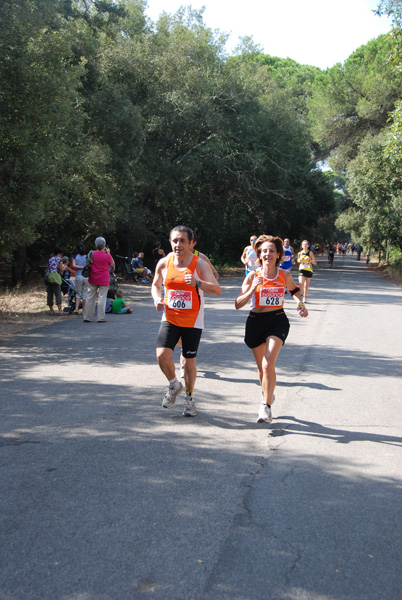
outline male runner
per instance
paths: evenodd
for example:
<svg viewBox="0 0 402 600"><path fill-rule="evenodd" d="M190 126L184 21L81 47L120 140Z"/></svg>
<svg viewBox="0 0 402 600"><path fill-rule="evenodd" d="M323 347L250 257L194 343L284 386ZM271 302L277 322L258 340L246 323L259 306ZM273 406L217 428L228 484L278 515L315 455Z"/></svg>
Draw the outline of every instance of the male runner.
<svg viewBox="0 0 402 600"><path fill-rule="evenodd" d="M290 239L286 238L283 243L283 250L284 254L282 262L280 265L280 268L286 270L290 270L292 266L292 262L294 258L294 251L292 247L290 245Z"/></svg>
<svg viewBox="0 0 402 600"><path fill-rule="evenodd" d="M212 264L209 258L204 254L199 251L194 249L197 243L197 235L195 229L193 232L193 238L191 247L191 251L197 256L201 258L206 262L207 262L211 269L216 280L218 281L219 277L219 275L215 268Z"/></svg>
<svg viewBox="0 0 402 600"><path fill-rule="evenodd" d="M204 293L212 295L221 295L221 289L210 268L204 260L192 254L193 231L186 226L176 226L170 233L170 241L173 253L161 259L157 265L152 286L152 294L157 312L163 312L161 325L158 336L156 353L159 366L170 383L162 402L163 408L170 408L175 404L176 398L182 391L183 387L175 375L175 367L172 357L175 346L181 337L184 361L185 401L184 416L196 416L195 402L192 397L196 378L196 357L204 323ZM162 299L162 285L164 285L166 292Z"/></svg>

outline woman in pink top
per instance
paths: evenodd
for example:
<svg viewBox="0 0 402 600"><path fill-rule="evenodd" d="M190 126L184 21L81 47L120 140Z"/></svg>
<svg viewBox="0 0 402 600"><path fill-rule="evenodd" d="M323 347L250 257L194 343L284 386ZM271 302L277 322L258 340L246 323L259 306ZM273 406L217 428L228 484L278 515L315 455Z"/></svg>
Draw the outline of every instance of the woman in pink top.
<svg viewBox="0 0 402 600"><path fill-rule="evenodd" d="M84 311L83 322L90 322L94 315L96 299L98 302L97 321L102 323L106 321L105 316L105 312L107 293L109 286L109 267L115 264L113 259L110 254L110 250L106 246L106 240L102 237L98 237L95 241L96 250L89 253L88 260L91 266L91 272L88 281L88 296Z"/></svg>

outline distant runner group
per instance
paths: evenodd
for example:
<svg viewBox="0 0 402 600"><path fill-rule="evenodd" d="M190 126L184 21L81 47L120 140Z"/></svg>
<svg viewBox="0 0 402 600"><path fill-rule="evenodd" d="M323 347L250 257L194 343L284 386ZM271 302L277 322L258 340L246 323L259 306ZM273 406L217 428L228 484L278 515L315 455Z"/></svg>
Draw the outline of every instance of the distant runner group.
<svg viewBox="0 0 402 600"><path fill-rule="evenodd" d="M184 225L172 228L169 236L172 252L158 261L152 285L152 295L156 310L163 314L157 341L156 353L159 366L169 382L162 403L163 408L173 408L178 395L183 392L183 385L176 375L175 365L172 358L175 347L181 345L181 364L183 368L185 397L183 414L188 417L196 416L196 408L193 396L197 372L196 358L204 324L204 294L219 296L221 292L217 274L206 256L194 251L195 240L193 231ZM269 235L252 236L241 257L246 270L246 275L239 294L235 301L235 306L238 310L250 302L251 308L246 324L245 343L252 350L258 369L258 375L262 390L262 397L256 422L269 424L272 420L271 406L275 398L276 373L275 368L276 360L289 332L289 322L284 310L284 297L287 289L297 304L297 311L301 317L307 317L308 313L304 302L307 296L309 282L312 275L312 265L317 263L307 241L303 242L301 251L298 255L300 287L295 284L290 271L294 254L289 240Z"/></svg>

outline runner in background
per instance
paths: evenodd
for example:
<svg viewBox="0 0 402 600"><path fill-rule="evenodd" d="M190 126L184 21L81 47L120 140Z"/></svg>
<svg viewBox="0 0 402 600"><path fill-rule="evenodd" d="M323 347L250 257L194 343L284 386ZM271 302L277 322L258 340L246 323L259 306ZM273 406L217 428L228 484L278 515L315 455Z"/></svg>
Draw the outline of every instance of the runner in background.
<svg viewBox="0 0 402 600"><path fill-rule="evenodd" d="M191 251L192 251L194 255L198 256L204 260L209 265L216 280L218 281L219 277L219 275L208 257L204 254L194 249L197 244L197 234L195 230L193 230L193 239L191 245Z"/></svg>
<svg viewBox="0 0 402 600"><path fill-rule="evenodd" d="M257 262L256 264L257 256L255 250L255 245L257 238L256 234L250 237L250 245L245 247L242 254L241 259L242 262L245 266L245 273L246 275L250 272L255 270L257 267Z"/></svg>
<svg viewBox="0 0 402 600"><path fill-rule="evenodd" d="M313 253L310 249L309 241L305 240L301 244L301 250L298 254L297 261L299 264L299 283L301 291L303 295L303 302L307 302L307 297L310 281L313 275L313 269L312 265L317 265L316 259Z"/></svg>
<svg viewBox="0 0 402 600"><path fill-rule="evenodd" d="M282 261L280 265L280 268L286 270L290 270L292 266L292 264L294 257L294 251L292 247L290 245L290 240L286 237L283 242L283 257Z"/></svg>
<svg viewBox="0 0 402 600"><path fill-rule="evenodd" d="M328 247L328 260L329 266L331 269L334 261L334 256L335 250L333 245L331 244L333 243L329 243L327 249Z"/></svg>

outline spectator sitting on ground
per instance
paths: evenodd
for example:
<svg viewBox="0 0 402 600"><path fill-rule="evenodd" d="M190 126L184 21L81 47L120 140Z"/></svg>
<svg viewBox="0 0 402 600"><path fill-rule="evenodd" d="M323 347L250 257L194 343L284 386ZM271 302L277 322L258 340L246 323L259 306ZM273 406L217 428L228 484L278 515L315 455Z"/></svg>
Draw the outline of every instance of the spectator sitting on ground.
<svg viewBox="0 0 402 600"><path fill-rule="evenodd" d="M114 314L123 314L127 313L128 314L132 313L132 312L131 308L127 305L125 303L123 299L123 292L119 290L116 293L116 297L113 301L112 312Z"/></svg>

